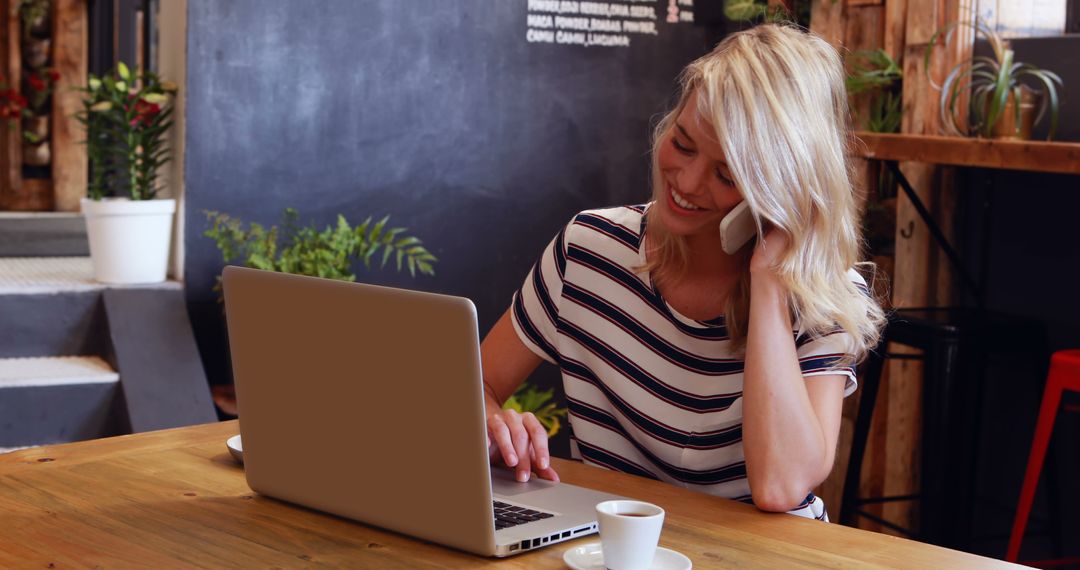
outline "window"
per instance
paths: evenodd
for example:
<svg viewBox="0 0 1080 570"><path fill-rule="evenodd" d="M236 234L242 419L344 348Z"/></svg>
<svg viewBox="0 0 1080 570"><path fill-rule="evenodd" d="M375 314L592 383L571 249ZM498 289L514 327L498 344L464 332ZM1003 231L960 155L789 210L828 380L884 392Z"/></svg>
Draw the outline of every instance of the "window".
<svg viewBox="0 0 1080 570"><path fill-rule="evenodd" d="M1057 36L1066 33L1066 5L1073 9L1069 12L1075 13L1077 4L1076 0L978 0L978 15L1004 38L1038 37ZM1075 26L1076 17L1073 13L1072 20Z"/></svg>

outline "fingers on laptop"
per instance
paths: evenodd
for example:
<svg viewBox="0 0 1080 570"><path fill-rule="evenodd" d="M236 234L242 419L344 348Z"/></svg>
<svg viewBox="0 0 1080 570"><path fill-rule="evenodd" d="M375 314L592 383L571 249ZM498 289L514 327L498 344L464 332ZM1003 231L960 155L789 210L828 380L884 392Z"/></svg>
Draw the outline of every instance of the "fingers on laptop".
<svg viewBox="0 0 1080 570"><path fill-rule="evenodd" d="M521 415L523 426L528 433L534 452L535 466L537 471L550 468L550 461L548 444L547 431L531 411Z"/></svg>
<svg viewBox="0 0 1080 570"><path fill-rule="evenodd" d="M516 479L521 482L527 481L531 473L530 438L531 434L524 424L524 415L520 414L513 410L507 410L504 414L511 434L511 439L518 462L515 468Z"/></svg>
<svg viewBox="0 0 1080 570"><path fill-rule="evenodd" d="M505 464L512 467L517 464L517 459L511 439L511 434L510 429L506 421L501 414L492 414L488 419L488 428L491 439L495 442Z"/></svg>
<svg viewBox="0 0 1080 570"><path fill-rule="evenodd" d="M543 479L550 480L550 481L559 482L560 480L558 475L553 468L549 466L543 469L539 468L536 462L535 455L535 447L529 449L531 450L533 461L533 469L535 473Z"/></svg>
<svg viewBox="0 0 1080 570"><path fill-rule="evenodd" d="M527 481L533 468L544 479L558 481L558 476L550 467L550 460L546 430L532 413L520 414L513 410L504 410L500 413L492 415L488 420L488 427L491 437L498 446L506 465L515 468L515 478L522 482Z"/></svg>

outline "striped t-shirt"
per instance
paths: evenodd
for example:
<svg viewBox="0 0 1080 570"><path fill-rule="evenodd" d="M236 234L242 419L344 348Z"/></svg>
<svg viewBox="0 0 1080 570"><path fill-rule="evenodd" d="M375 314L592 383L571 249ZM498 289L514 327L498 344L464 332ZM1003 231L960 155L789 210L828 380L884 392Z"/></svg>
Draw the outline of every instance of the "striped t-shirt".
<svg viewBox="0 0 1080 570"><path fill-rule="evenodd" d="M560 367L568 405L572 454L589 464L664 481L675 485L746 502L751 500L742 444L742 393L744 360L731 347L723 317L704 322L680 315L659 294L647 272L635 270L644 264L645 204L581 212L551 241L513 299L512 321L520 338L534 353ZM850 350L848 334L840 332L814 339L807 337L795 339L803 375L847 374L845 396L856 390L854 368L837 363ZM791 513L827 520L823 503L810 493L805 502Z"/></svg>

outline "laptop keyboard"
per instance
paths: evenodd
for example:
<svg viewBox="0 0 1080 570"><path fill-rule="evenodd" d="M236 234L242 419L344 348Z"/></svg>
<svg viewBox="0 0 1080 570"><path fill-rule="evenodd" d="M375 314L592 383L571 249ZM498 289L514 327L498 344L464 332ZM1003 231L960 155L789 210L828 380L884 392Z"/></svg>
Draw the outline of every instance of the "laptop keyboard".
<svg viewBox="0 0 1080 570"><path fill-rule="evenodd" d="M494 509L496 531L507 528L534 521L553 517L553 514L534 510L508 504L498 501L493 501Z"/></svg>

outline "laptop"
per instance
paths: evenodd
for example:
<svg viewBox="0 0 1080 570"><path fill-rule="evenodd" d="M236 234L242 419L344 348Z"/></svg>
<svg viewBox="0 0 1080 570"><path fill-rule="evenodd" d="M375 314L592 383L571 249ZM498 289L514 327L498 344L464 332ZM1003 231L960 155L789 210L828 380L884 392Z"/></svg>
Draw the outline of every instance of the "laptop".
<svg viewBox="0 0 1080 570"><path fill-rule="evenodd" d="M223 271L224 296L247 483L257 493L488 557L507 556L597 532L594 505L618 496L532 477L528 483L516 482L511 471L489 466L476 309L467 298L285 274L230 266Z"/></svg>

